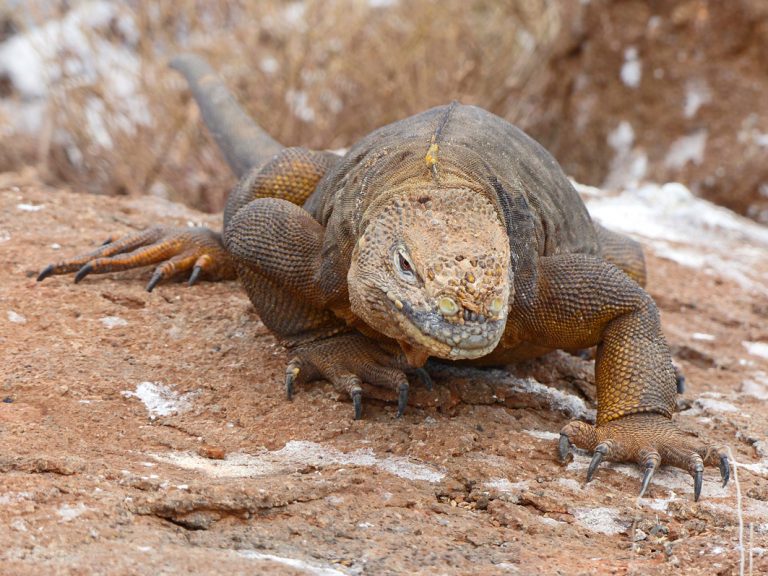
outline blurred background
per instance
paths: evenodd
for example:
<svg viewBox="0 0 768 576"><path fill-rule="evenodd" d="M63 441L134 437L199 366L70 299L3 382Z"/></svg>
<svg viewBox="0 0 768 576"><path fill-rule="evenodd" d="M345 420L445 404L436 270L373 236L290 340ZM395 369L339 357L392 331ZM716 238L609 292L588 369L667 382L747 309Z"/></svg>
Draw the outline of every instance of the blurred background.
<svg viewBox="0 0 768 576"><path fill-rule="evenodd" d="M271 0L0 0L0 171L30 172L51 185L109 195L155 195L179 201L205 211L220 211L233 179L205 131L181 77L168 69L167 61L181 50L205 55L253 117L283 144L342 149L380 125L455 99L484 107L521 127L549 149L572 177L583 183L610 188L629 188L641 182L681 181L697 194L768 224L768 0L439 0L309 0L290 2Z"/></svg>

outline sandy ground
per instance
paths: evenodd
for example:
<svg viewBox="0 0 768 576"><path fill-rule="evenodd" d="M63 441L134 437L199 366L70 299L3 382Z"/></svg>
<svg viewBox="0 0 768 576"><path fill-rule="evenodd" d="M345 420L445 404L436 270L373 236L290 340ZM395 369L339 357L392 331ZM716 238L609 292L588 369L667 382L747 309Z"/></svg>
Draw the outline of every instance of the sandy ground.
<svg viewBox="0 0 768 576"><path fill-rule="evenodd" d="M290 403L281 389L287 354L264 327L237 283L163 284L150 295L143 290L149 270L87 278L77 286L63 276L36 283L35 274L49 262L84 251L113 234L130 232L156 222L218 224L217 219L159 200L96 197L46 189L23 175L0 176L0 399L0 572L7 574L493 574L739 574L740 551L753 574L768 572L768 375L768 344L765 245L737 232L715 247L699 246L700 262L682 261L686 248L675 239L649 239L650 290L660 307L667 337L688 380L679 425L733 448L739 481L720 488L718 471L707 469L701 502L693 503L691 477L679 470L661 469L644 499L637 501L641 474L631 465L604 464L591 484L584 484L588 456L579 452L567 466L555 459L556 432L572 417L590 417L592 364L559 352L526 367L491 371L432 367L436 390L417 390L404 417L397 420L392 402L367 400L362 421L353 421L351 404L322 382L302 387ZM744 266L728 268L729 254ZM739 549L742 518L744 547Z"/></svg>

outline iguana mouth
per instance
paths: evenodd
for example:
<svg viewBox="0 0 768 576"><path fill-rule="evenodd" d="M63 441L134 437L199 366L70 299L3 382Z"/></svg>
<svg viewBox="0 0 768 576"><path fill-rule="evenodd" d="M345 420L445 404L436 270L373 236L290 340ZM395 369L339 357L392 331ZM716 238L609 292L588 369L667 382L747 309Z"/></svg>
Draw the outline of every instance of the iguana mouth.
<svg viewBox="0 0 768 576"><path fill-rule="evenodd" d="M506 317L495 320L480 318L476 321L466 321L462 324L449 323L438 311L418 311L406 303L402 303L402 307L393 304L398 324L405 334L408 341L408 349L401 344L407 356L416 355L415 349L423 349L431 356L447 359L471 359L483 356L491 352L497 345L504 331L506 323Z"/></svg>

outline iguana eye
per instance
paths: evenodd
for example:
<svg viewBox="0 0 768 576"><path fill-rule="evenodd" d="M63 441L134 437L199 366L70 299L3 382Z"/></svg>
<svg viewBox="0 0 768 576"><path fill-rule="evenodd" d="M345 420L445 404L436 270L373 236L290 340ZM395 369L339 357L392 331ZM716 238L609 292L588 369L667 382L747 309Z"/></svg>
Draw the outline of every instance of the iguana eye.
<svg viewBox="0 0 768 576"><path fill-rule="evenodd" d="M395 267L400 276L407 281L412 282L416 280L416 275L414 267L403 248L397 248L394 253L394 261Z"/></svg>

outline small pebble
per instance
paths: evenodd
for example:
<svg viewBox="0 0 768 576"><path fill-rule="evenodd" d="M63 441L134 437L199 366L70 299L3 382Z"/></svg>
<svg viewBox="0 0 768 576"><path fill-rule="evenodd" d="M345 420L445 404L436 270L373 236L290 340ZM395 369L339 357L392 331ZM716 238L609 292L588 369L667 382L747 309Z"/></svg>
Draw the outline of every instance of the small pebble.
<svg viewBox="0 0 768 576"><path fill-rule="evenodd" d="M226 455L224 448L208 445L203 445L198 449L198 453L202 456L209 459L223 460Z"/></svg>

